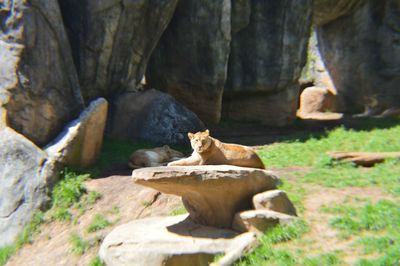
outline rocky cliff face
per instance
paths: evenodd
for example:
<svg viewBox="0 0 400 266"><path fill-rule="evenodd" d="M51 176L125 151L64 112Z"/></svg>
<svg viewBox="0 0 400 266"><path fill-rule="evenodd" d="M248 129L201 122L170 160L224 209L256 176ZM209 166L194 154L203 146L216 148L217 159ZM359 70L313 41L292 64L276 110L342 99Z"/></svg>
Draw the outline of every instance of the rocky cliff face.
<svg viewBox="0 0 400 266"><path fill-rule="evenodd" d="M218 122L220 118L222 95L226 78L228 57L230 49L231 31L231 0L186 0L179 2L174 17L160 41L152 56L148 71L147 79L152 87L163 90L171 94L190 109L197 113L201 119L207 122Z"/></svg>
<svg viewBox="0 0 400 266"><path fill-rule="evenodd" d="M73 65L70 47L61 18L59 7L56 0L37 0L31 1L19 0L15 1L5 0L0 3L0 107L7 121L0 122L0 124L8 124L19 132L26 136L37 144L42 145L46 143L55 136L65 123L77 115L83 106L83 102L75 69Z"/></svg>
<svg viewBox="0 0 400 266"><path fill-rule="evenodd" d="M315 13L319 46L322 57L338 92L340 111L351 113L360 112L367 108L372 114L381 112L385 109L392 107L399 107L400 103L400 50L400 2L393 0L366 0L362 1L350 1L345 5L340 1L315 1ZM336 9L337 15L328 20L329 16L322 20L323 15L331 12ZM330 2L326 7L325 2Z"/></svg>
<svg viewBox="0 0 400 266"><path fill-rule="evenodd" d="M113 0L109 1L87 0L59 0L64 20L73 51L75 64L77 69L84 99L89 100L101 96L111 97L116 94L125 90L135 91L142 78L146 68L148 59L152 51L169 22L174 12L178 0L166 0L150 1L146 0L132 1Z"/></svg>
<svg viewBox="0 0 400 266"><path fill-rule="evenodd" d="M311 20L312 1L243 1L196 1L180 1L173 19L168 27L152 57L147 77L151 86L162 88L193 110L206 122L218 122L224 105L223 117L238 120L254 120L272 124L285 124L293 118L297 106L298 78L305 61L307 43ZM260 115L271 111L278 115L271 117Z"/></svg>
<svg viewBox="0 0 400 266"><path fill-rule="evenodd" d="M257 121L272 125L284 125L294 119L297 106L299 88L298 81L302 68L305 64L307 45L311 22L312 1L306 0L299 1L251 1L243 8L235 8L233 16L240 18L241 23L236 22L235 30L233 33L228 68L228 76L224 92L224 117L241 121Z"/></svg>

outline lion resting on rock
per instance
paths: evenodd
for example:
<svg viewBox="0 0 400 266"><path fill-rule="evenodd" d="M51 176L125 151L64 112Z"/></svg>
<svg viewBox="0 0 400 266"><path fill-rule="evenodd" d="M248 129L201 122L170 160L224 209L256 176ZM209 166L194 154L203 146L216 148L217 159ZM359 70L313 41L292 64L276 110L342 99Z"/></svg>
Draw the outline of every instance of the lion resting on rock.
<svg viewBox="0 0 400 266"><path fill-rule="evenodd" d="M150 149L140 149L135 151L130 157L128 164L130 168L134 169L146 167L153 167L166 165L169 162L183 158L185 156L181 152L171 149L169 146L165 145L166 146Z"/></svg>
<svg viewBox="0 0 400 266"><path fill-rule="evenodd" d="M203 131L205 132L187 133L194 151L190 157L168 163L168 166L179 166L202 165L231 165L265 169L264 164L252 148L240 145L224 143L214 138L209 135L209 130Z"/></svg>

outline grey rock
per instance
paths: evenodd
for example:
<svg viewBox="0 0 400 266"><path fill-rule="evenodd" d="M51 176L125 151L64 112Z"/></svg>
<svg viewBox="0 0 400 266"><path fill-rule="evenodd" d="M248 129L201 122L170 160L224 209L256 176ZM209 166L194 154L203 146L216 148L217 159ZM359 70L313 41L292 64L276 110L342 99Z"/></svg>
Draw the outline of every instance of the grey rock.
<svg viewBox="0 0 400 266"><path fill-rule="evenodd" d="M188 211L192 220L195 222L203 225L224 228L231 228L233 217L236 212L250 208L252 196L263 191L275 189L278 179L273 173L268 171L259 169L224 165L204 165L200 166L153 167L138 169L133 171L132 176L135 183L145 186L153 188L163 193L181 196L185 207Z"/></svg>
<svg viewBox="0 0 400 266"><path fill-rule="evenodd" d="M219 122L223 89L226 78L227 65L230 48L231 32L231 0L185 0L178 3L174 16L151 57L146 77L151 87L165 91L173 96L188 108L193 111L205 122Z"/></svg>
<svg viewBox="0 0 400 266"><path fill-rule="evenodd" d="M399 13L400 2L395 0L365 0L351 12L332 21L317 27L317 34L320 51L329 72L336 87L339 103L338 112L355 113L366 111L366 115L378 114L387 109L400 106L400 42L400 17ZM338 1L338 5L346 1Z"/></svg>
<svg viewBox="0 0 400 266"><path fill-rule="evenodd" d="M251 1L251 11L249 24L232 35L231 52L229 57L228 74L224 91L223 108L223 118L242 121L257 121L272 125L285 125L295 119L299 88L297 81L300 76L302 68L306 61L306 53L311 21L312 1L307 0L299 1ZM248 12L247 7L242 12Z"/></svg>
<svg viewBox="0 0 400 266"><path fill-rule="evenodd" d="M132 93L126 93L119 96L113 103L114 108L112 109L110 135L117 138L121 138L131 140L140 140L157 144L188 145L187 133L200 131L204 129L204 125L195 114L179 103L174 98L167 94L158 91L154 89L150 89L142 92Z"/></svg>
<svg viewBox="0 0 400 266"><path fill-rule="evenodd" d="M58 178L59 169L57 163L48 159L47 154L27 139L10 128L5 128L0 131L0 228L0 247L13 243L24 227L32 218L35 212L45 207L49 200L48 194L51 187Z"/></svg>
<svg viewBox="0 0 400 266"><path fill-rule="evenodd" d="M285 192L280 190L271 190L255 195L253 198L253 204L255 209L265 209L286 214L291 215L297 216L296 210L294 206L290 200Z"/></svg>
<svg viewBox="0 0 400 266"><path fill-rule="evenodd" d="M74 59L85 100L90 100L98 97L112 96L118 92L127 91L135 91L143 76L150 55L171 18L174 12L178 0L159 0L155 1L141 0L109 0L105 1L91 0L61 0L60 4L70 41L73 48Z"/></svg>
<svg viewBox="0 0 400 266"><path fill-rule="evenodd" d="M98 156L99 156L102 145L105 126L107 118L108 102L103 98L99 98L91 103L81 114L78 118L67 124L59 136L44 148L51 158L66 166L86 167L94 163Z"/></svg>
<svg viewBox="0 0 400 266"><path fill-rule="evenodd" d="M253 232L258 234L262 234L279 224L285 225L289 224L293 222L297 219L295 216L291 216L286 214L269 210L250 210L246 211L240 212L235 215L233 221L232 228L240 232Z"/></svg>
<svg viewBox="0 0 400 266"><path fill-rule="evenodd" d="M183 266L187 265L196 266L205 266L212 262L215 256L230 252L236 250L238 246L252 246L256 240L254 233L247 233L239 235L234 231L202 226L194 223L184 216L162 217L156 217L138 220L116 227L111 233L107 235L100 247L99 255L102 261L108 266L119 265L132 265L155 266L170 265Z"/></svg>
<svg viewBox="0 0 400 266"><path fill-rule="evenodd" d="M0 76L0 108L6 121L1 121L0 124L7 124L40 146L47 143L59 133L65 123L75 117L83 107L83 103L67 36L65 32L57 0L35 0L31 1L21 0L14 1L6 0L0 4L0 63L1 67Z"/></svg>
<svg viewBox="0 0 400 266"><path fill-rule="evenodd" d="M322 25L330 22L335 20L339 18L350 14L359 8L363 4L365 4L366 0L314 0L313 17L313 22L317 25Z"/></svg>

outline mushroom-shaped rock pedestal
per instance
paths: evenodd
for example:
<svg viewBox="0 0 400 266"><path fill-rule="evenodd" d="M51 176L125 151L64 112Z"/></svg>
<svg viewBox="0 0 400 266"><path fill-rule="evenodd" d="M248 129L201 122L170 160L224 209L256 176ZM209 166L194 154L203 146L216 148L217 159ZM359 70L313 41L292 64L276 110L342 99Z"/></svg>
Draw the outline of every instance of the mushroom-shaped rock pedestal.
<svg viewBox="0 0 400 266"><path fill-rule="evenodd" d="M168 167L160 167L144 168L133 171L132 175L135 183L145 186L153 188L164 193L181 196L185 207L188 211L191 219L196 223L203 225L224 228L231 228L233 219L235 213L242 210L251 209L252 203L252 197L256 194L268 190L275 189L278 179L272 172L264 170L251 168L222 165L206 165L202 166Z"/></svg>
<svg viewBox="0 0 400 266"><path fill-rule="evenodd" d="M100 258L108 265L175 265L185 265L198 266L209 265L216 255L225 254L218 262L211 265L230 265L247 251L257 244L256 234L252 232L246 232L242 234L231 229L235 214L251 209L253 196L261 192L276 189L278 179L272 172L260 169L221 165L205 165L203 166L168 167L155 167L138 169L132 172L132 176L135 183L155 189L164 193L181 196L185 207L189 211L189 216L157 217L133 221L115 228L104 240L100 249ZM254 219L248 221L236 219L236 223L243 223L245 227L239 229L253 231L251 223Z"/></svg>

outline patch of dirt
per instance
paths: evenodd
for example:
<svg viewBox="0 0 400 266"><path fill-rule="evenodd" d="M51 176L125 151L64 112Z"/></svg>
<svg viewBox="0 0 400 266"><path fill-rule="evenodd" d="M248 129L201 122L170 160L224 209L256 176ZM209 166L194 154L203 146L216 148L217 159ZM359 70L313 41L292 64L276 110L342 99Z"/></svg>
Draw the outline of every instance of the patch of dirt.
<svg viewBox="0 0 400 266"><path fill-rule="evenodd" d="M26 265L88 265L91 260L97 255L100 243L105 236L116 226L130 221L136 219L152 216L163 216L170 215L172 211L182 206L180 198L175 196L162 194L154 190L136 185L133 183L130 176L111 176L106 178L91 180L85 183L89 191L96 191L102 194L102 197L92 206L87 210L74 222L53 222L45 224L41 227L41 232L35 237L33 245L25 245L15 256L10 259L6 265L13 265L17 266ZM92 245L84 255L80 256L71 253L70 235L75 232L82 236L82 238L89 241ZM93 218L97 213L101 214L114 224L102 230L92 233L88 233L87 229Z"/></svg>
<svg viewBox="0 0 400 266"><path fill-rule="evenodd" d="M334 216L331 214L322 212L321 207L333 207L338 204L351 201L355 204L361 204L367 200L373 202L374 202L384 199L393 199L378 188L370 187L361 188L359 187L349 187L340 189L334 188L315 187L307 189L310 191L307 195L304 205L305 210L303 216L310 226L310 230L302 239L310 243L308 252L310 256L322 253L327 253L337 251L343 251L343 258L345 262L350 264L354 262L355 258L360 256L360 252L354 244L355 238L342 239L338 236L339 232L331 227L329 225L329 220Z"/></svg>

